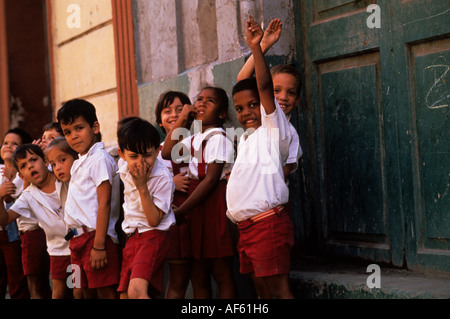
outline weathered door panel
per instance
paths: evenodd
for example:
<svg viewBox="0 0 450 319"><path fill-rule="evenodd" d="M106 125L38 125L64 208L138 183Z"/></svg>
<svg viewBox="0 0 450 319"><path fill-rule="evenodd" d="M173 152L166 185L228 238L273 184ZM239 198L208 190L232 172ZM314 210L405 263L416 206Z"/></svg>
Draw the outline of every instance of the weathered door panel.
<svg viewBox="0 0 450 319"><path fill-rule="evenodd" d="M385 74L391 67L385 55L390 54L389 43L384 40L385 30L368 28L366 6L376 1L306 1L303 6L303 16L306 34L305 59L306 88L310 114L313 118L316 164L312 172L320 180L315 183L314 193L321 198L314 206L319 208L317 216L322 249L333 254L356 256L384 262L403 263L401 230L391 226L400 216L390 212L397 211L398 199L392 202L387 194L398 189L395 178L389 175L392 166L396 166L396 156L392 157L393 141L393 124L388 113L393 103L391 98L383 93L389 90L392 81ZM396 253L392 256L393 246ZM386 16L390 10L385 10Z"/></svg>
<svg viewBox="0 0 450 319"><path fill-rule="evenodd" d="M333 245L354 242L357 246L382 250L387 254L389 247L385 196L384 143L382 129L383 125L380 104L379 53L375 52L354 57L335 60L321 64L318 68L319 84L319 105L321 114L324 172L324 188L327 205L327 243ZM382 258L389 260L389 253Z"/></svg>
<svg viewBox="0 0 450 319"><path fill-rule="evenodd" d="M318 227L318 246L322 252L336 255L355 256L412 268L422 267L450 271L450 189L449 123L450 85L450 5L449 1L381 1L311 0L296 6L301 13L302 52L298 55L304 62L306 106L302 109L300 117L308 127L307 136L309 154L304 154L305 171L307 191L314 194L310 204ZM381 28L368 28L367 19L372 12L366 12L367 5L377 3L381 18Z"/></svg>
<svg viewBox="0 0 450 319"><path fill-rule="evenodd" d="M407 164L402 167L402 187L405 191L403 195L407 235L405 243L406 260L409 267L450 271L450 120L450 3L446 1L403 1L394 4L392 28L402 31L394 34L395 43L393 45L399 64L405 66L398 79L407 83L406 89L398 94L398 102L405 100L405 109L398 115L409 122L402 122L399 131L408 133L399 135L403 145L411 146L399 151L402 161Z"/></svg>

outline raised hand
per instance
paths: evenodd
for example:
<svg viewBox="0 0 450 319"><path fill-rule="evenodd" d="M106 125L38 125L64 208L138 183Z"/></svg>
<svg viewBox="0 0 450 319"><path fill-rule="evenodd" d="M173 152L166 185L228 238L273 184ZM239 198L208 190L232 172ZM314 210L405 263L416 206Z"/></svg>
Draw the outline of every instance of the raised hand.
<svg viewBox="0 0 450 319"><path fill-rule="evenodd" d="M136 187L138 189L142 188L147 189L147 180L151 173L152 168L146 161L142 160L134 165L133 165L129 168L130 172Z"/></svg>
<svg viewBox="0 0 450 319"><path fill-rule="evenodd" d="M263 37L261 41L261 46L264 52L270 49L279 39L281 34L282 28L282 24L281 20L276 18L272 20L267 28L264 33Z"/></svg>
<svg viewBox="0 0 450 319"><path fill-rule="evenodd" d="M252 47L259 46L261 41L264 34L263 30L262 29L259 24L255 21L252 15L249 15L249 19L247 21L247 41L250 47Z"/></svg>
<svg viewBox="0 0 450 319"><path fill-rule="evenodd" d="M14 177L15 177L16 173L15 169L10 167L10 168L3 166L0 170L0 175L5 178L9 180L9 181L13 181Z"/></svg>
<svg viewBox="0 0 450 319"><path fill-rule="evenodd" d="M189 120L193 118L194 118L197 113L197 109L193 105L185 104L183 107L181 114L180 112L180 117L185 118L183 119Z"/></svg>
<svg viewBox="0 0 450 319"><path fill-rule="evenodd" d="M16 192L16 188L15 184L8 180L9 181L6 181L0 185L0 199L4 199L3 200L8 198ZM1 202L0 204L2 205Z"/></svg>

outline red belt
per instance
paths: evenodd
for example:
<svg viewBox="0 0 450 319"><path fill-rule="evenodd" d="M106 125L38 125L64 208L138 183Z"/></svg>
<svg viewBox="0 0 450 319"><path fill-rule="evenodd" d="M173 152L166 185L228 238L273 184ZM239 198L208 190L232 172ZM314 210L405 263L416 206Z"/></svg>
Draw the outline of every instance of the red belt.
<svg viewBox="0 0 450 319"><path fill-rule="evenodd" d="M242 223L247 222L254 223L269 217L275 215L275 214L279 214L284 210L284 206L283 205L279 205L279 206L273 208L269 210L252 217L249 218L243 221L236 223L239 225Z"/></svg>

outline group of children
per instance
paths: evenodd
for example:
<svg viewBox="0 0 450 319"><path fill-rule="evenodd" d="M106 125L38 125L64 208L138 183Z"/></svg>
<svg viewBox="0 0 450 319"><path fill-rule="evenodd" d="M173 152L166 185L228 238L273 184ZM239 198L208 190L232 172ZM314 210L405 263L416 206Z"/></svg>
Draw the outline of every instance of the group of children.
<svg viewBox="0 0 450 319"><path fill-rule="evenodd" d="M44 298L49 297L48 272L52 283L52 298L115 298L155 298L162 292L164 266L167 261L169 273L165 299L184 298L190 281L192 285L194 298L212 298L211 277L217 282L220 298L237 298L237 289L233 272L233 256L238 253L241 273L250 274L259 298L293 298L289 285L290 251L294 243L294 230L289 214L287 177L296 168L301 152L297 133L286 117L299 102L300 77L294 67L286 65L269 70L264 58L265 52L277 41L281 31L281 22L277 19L272 21L265 33L251 16L247 22L247 38L252 54L239 75L232 93L238 120L246 132L236 141L229 137L223 127L228 111L228 95L222 88L204 87L193 105L184 93L171 91L161 95L155 110L157 123L167 136L162 144L158 131L147 121L138 117L125 118L118 123L117 138L120 158L117 163L105 150L95 109L91 103L78 99L68 101L58 110L56 126L45 127L42 141L33 142L20 128L6 132L1 151L3 162L0 198L5 205L0 205L0 257L9 262L0 265L0 290L2 285L2 275L7 274L10 296L17 298ZM187 137L179 134L181 129L189 129L193 121L201 121L201 131ZM5 236L16 223L21 240ZM238 230L238 243L234 242L233 229Z"/></svg>

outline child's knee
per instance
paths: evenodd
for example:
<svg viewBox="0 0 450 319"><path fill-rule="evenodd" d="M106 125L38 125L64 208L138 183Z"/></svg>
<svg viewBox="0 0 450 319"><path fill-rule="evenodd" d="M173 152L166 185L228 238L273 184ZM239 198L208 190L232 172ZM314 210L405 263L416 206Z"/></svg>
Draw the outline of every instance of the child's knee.
<svg viewBox="0 0 450 319"><path fill-rule="evenodd" d="M130 281L128 289L128 298L131 299L147 299L149 298L148 293L148 281L144 279L139 278L135 278L131 280Z"/></svg>

